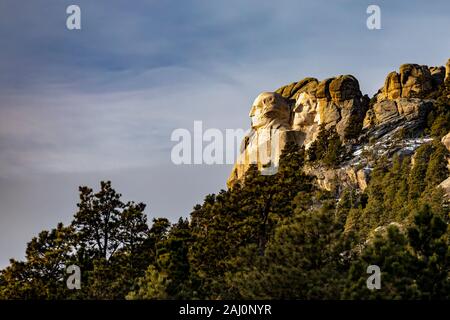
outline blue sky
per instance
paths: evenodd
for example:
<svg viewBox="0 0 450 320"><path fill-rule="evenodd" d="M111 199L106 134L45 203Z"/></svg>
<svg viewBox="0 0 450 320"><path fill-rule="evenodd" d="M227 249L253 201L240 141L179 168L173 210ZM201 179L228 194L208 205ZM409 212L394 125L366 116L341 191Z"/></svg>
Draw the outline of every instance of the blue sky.
<svg viewBox="0 0 450 320"><path fill-rule="evenodd" d="M54 227L58 221L69 222L76 209L78 185L89 185L97 189L101 179L110 179L125 199L146 202L148 217L166 216L173 220L188 215L193 205L202 201L204 195L224 189L230 166L174 166L170 160L170 133L176 128L193 129L193 120L202 120L206 128L249 128L249 107L259 92L273 90L284 84L310 76L321 79L340 74L353 74L358 78L363 92L372 95L383 84L386 74L405 62L442 66L450 56L450 2L444 1L377 1L263 1L259 0L193 1L35 0L1 0L0 10L0 268L11 257L21 258L27 241L41 230ZM66 7L71 4L80 5L82 15L82 31L66 30ZM381 7L382 30L366 29L366 8L371 3Z"/></svg>

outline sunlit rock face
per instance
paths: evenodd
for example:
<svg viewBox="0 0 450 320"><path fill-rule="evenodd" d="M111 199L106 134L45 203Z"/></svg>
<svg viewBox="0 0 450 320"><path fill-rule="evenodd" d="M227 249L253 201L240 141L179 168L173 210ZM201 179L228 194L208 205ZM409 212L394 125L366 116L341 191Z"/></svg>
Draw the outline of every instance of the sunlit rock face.
<svg viewBox="0 0 450 320"><path fill-rule="evenodd" d="M441 140L441 141L445 147L446 147L449 152L450 150L450 132L444 136Z"/></svg>
<svg viewBox="0 0 450 320"><path fill-rule="evenodd" d="M444 192L444 196L448 199L450 199L450 177L448 177L438 186L441 187ZM448 151L450 151L450 133L449 131L441 140L442 144L445 146ZM447 158L447 167L450 171L450 158Z"/></svg>
<svg viewBox="0 0 450 320"><path fill-rule="evenodd" d="M424 65L410 64L405 64L399 67L399 72L394 71L388 74L383 87L377 96L377 101L392 100L399 98L421 98L435 90L443 83L445 74L445 67L428 67Z"/></svg>
<svg viewBox="0 0 450 320"><path fill-rule="evenodd" d="M448 59L445 69L446 70L445 75L445 81L449 81L450 79L450 59Z"/></svg>
<svg viewBox="0 0 450 320"><path fill-rule="evenodd" d="M448 178L442 182L441 183L439 186L444 192L444 197L447 197L445 198L450 199L450 177Z"/></svg>
<svg viewBox="0 0 450 320"><path fill-rule="evenodd" d="M367 128L379 125L385 125L396 122L403 121L416 121L415 126L417 127L421 125L425 119L427 113L432 107L432 103L429 101L416 98L399 98L392 100L385 100L375 103L371 109L367 113L363 124L363 128Z"/></svg>
<svg viewBox="0 0 450 320"><path fill-rule="evenodd" d="M426 98L434 92L443 84L445 76L445 67L429 67L424 65L410 64L404 64L399 67L399 72L393 71L387 75L384 85L375 96L375 102L369 109L363 122L363 129L369 129L378 126L393 126L397 123L407 123L407 129L411 131L418 130L422 126L427 114L433 106L433 102Z"/></svg>
<svg viewBox="0 0 450 320"><path fill-rule="evenodd" d="M364 190L370 178L371 162L362 154L370 152L377 156L386 156L390 159L395 154L402 153L411 155L421 144L430 142L428 137L424 137L421 130L429 112L434 106L433 94L450 76L450 59L445 66L431 67L414 64L404 64L397 70L388 74L383 86L372 99L361 93L359 84L356 78L350 75L341 75L320 81L311 77L284 86L273 92L263 92L255 100L250 109L251 129L241 145L241 151L228 181L228 186L232 187L236 182L242 182L246 172L251 164L256 164L261 172L272 173L266 168L277 168L279 157L287 142L292 142L307 150L316 139L322 128L334 128L344 145L349 155L337 168L326 168L319 165L307 165L304 169L306 173L316 177L318 187L329 190L341 189L346 186ZM406 131L409 137L398 141L397 136ZM449 138L442 143L450 145Z"/></svg>
<svg viewBox="0 0 450 320"><path fill-rule="evenodd" d="M328 79L320 82L313 78L307 78L301 81L279 89L275 92L263 92L257 97L252 105L249 115L251 119L251 131L244 139L238 159L228 180L228 186L232 186L237 181L242 179L250 164L256 164L260 169L270 166L277 166L279 155L289 140L307 149L316 138L322 125L327 128L335 127L338 134L345 140L348 134L360 131L368 103L368 98L361 95L358 81L352 76L346 75ZM276 130L276 139L273 138Z"/></svg>
<svg viewBox="0 0 450 320"><path fill-rule="evenodd" d="M319 82L313 81L308 82L308 87L296 93L296 101L293 110L293 119L292 124L293 130L302 131L305 135L304 145L307 149L315 139L322 125L327 128L334 127L343 140L357 135L361 129L363 120L368 106L368 98L363 96L360 91L358 81L352 75L345 75L332 78Z"/></svg>
<svg viewBox="0 0 450 320"><path fill-rule="evenodd" d="M251 130L242 143L240 154L229 178L227 183L230 187L243 178L251 164L256 164L259 170L264 173L271 174L270 170L277 170L280 155L285 146L288 141L301 145L303 140L300 132L292 131L290 122L291 118L291 108L287 102L280 94L272 92L263 92L257 97L252 105L249 115L251 119Z"/></svg>

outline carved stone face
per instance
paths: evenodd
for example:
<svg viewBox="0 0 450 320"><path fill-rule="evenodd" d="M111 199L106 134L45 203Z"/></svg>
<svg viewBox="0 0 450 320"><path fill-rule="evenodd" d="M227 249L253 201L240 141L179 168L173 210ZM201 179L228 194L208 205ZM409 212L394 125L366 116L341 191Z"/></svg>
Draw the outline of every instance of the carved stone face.
<svg viewBox="0 0 450 320"><path fill-rule="evenodd" d="M259 95L255 100L253 104L249 115L251 118L252 128L256 129L263 128L289 128L290 109L288 105L282 96L276 93L268 92L264 92Z"/></svg>
<svg viewBox="0 0 450 320"><path fill-rule="evenodd" d="M299 95L296 104L293 110L294 113L293 124L292 126L294 130L298 130L303 127L312 125L316 121L317 109L317 100L314 96L304 92Z"/></svg>

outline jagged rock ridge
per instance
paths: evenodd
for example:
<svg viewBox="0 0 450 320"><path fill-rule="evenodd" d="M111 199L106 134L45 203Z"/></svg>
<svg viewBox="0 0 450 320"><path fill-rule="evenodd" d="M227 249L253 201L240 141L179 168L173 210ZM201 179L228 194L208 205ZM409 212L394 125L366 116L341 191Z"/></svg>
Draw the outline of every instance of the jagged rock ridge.
<svg viewBox="0 0 450 320"><path fill-rule="evenodd" d="M366 154L371 154L374 159L383 155L391 159L394 154L413 154L415 149L433 139L423 136L422 128L428 113L433 107L434 101L430 96L446 81L450 80L450 58L445 67L429 67L424 65L406 64L400 66L399 70L388 74L383 86L372 99L361 93L358 80L351 75L342 75L320 81L314 78L307 78L281 87L274 92L265 92L256 98L250 113L252 130L242 143L240 156L232 171L227 183L230 188L237 182L242 181L249 166L255 161L261 171L277 158L288 141L293 141L307 150L316 139L321 128L335 129L349 154L336 169L315 164L305 166L305 172L316 177L317 184L323 189L339 191L346 187L351 187L364 190L370 177L371 161ZM278 129L281 133L277 151L270 148L272 136L271 129ZM266 149L272 160L258 158L257 154L261 148ZM444 143L448 146L450 137Z"/></svg>

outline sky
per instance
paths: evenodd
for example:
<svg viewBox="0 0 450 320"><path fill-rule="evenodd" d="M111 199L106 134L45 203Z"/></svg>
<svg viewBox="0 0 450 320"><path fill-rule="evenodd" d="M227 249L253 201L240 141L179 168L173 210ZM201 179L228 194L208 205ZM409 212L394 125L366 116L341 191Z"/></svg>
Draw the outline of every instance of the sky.
<svg viewBox="0 0 450 320"><path fill-rule="evenodd" d="M386 75L404 63L444 65L450 55L450 1L401 1L370 1L228 0L224 1L118 0L0 0L0 268L7 265L9 258L23 259L26 243L42 230L54 228L58 222L70 223L78 200L78 186L86 185L98 190L101 180L111 180L114 188L127 200L147 203L147 218L166 217L174 222L179 216L187 217L195 204L201 203L205 195L223 190L231 165L175 165L169 156L175 143L170 139L173 129L184 128L192 132L194 120L203 121L203 128L234 129L250 127L248 113L253 100L262 91L272 91L285 84L311 76L322 79L341 74L353 74L359 81L362 92L372 95L383 85ZM66 8L74 3L81 8L81 30L68 30ZM368 30L366 9L372 3L381 8L381 30Z"/></svg>

